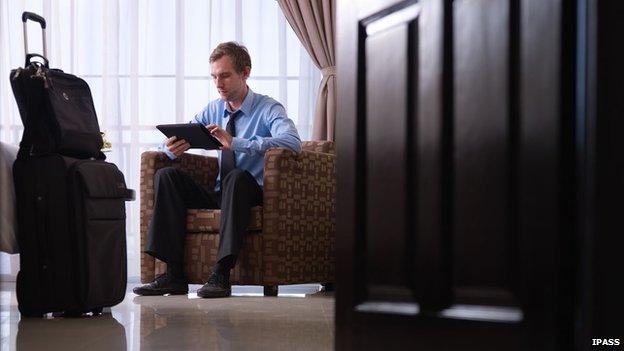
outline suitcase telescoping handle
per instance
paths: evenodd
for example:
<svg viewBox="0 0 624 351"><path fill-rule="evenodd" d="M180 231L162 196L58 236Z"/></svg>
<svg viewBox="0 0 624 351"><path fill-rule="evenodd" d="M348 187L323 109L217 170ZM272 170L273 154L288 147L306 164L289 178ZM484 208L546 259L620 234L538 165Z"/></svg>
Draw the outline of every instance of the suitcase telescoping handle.
<svg viewBox="0 0 624 351"><path fill-rule="evenodd" d="M23 12L22 16L25 54L26 58L25 67L29 65L31 58L35 57L39 57L43 59L46 67L48 67L47 53L46 36L46 23L45 19L41 16L31 12ZM27 28L26 24L28 20L31 20L39 23L42 29L43 47L43 56L38 54L28 53L28 47Z"/></svg>

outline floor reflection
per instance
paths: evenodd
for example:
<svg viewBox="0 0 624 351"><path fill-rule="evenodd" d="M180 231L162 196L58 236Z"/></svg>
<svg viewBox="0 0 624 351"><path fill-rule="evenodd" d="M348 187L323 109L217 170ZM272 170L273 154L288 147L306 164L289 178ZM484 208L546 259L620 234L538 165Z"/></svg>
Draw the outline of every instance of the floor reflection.
<svg viewBox="0 0 624 351"><path fill-rule="evenodd" d="M276 297L262 297L260 287L233 287L234 297L222 299L200 299L194 293L185 296L143 297L128 293L124 301L101 316L78 318L21 319L17 307L14 291L3 282L1 300L1 322L2 340L0 346L1 350L82 350L201 350L332 350L334 337L333 326L334 298L332 293L318 292L317 285L303 285L280 288L280 295Z"/></svg>
<svg viewBox="0 0 624 351"><path fill-rule="evenodd" d="M125 328L109 312L96 317L74 318L24 318L19 321L16 342L16 350L102 350L127 350Z"/></svg>
<svg viewBox="0 0 624 351"><path fill-rule="evenodd" d="M281 298L265 301L261 298L248 297L225 299L221 302L189 299L188 305L178 301L170 304L163 303L150 297L137 297L132 300L140 305L142 349L151 349L161 347L168 349L193 349L198 345L217 350L230 350L245 349L252 345L255 350L320 350L332 348L333 338L327 319L322 312L323 301L319 299L303 305L304 301L297 298Z"/></svg>

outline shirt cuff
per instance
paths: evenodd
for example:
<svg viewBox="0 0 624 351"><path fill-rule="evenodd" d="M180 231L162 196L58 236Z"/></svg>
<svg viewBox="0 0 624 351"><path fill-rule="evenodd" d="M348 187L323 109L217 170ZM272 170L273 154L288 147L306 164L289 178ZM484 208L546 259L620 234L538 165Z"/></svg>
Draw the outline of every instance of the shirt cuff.
<svg viewBox="0 0 624 351"><path fill-rule="evenodd" d="M165 153L171 160L173 160L177 157L165 146L165 142L164 142L159 145L158 150Z"/></svg>
<svg viewBox="0 0 624 351"><path fill-rule="evenodd" d="M246 139L237 137L233 137L231 144L231 150L239 152L243 152L247 151L249 141Z"/></svg>

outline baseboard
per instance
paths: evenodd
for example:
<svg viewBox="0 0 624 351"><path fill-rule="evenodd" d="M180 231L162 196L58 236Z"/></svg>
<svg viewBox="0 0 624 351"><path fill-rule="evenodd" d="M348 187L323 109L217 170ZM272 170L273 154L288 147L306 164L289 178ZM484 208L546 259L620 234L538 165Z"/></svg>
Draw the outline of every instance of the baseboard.
<svg viewBox="0 0 624 351"><path fill-rule="evenodd" d="M0 274L0 282L15 282L16 280L16 275L8 274ZM127 282L130 283L140 283L140 277L138 276L127 277Z"/></svg>

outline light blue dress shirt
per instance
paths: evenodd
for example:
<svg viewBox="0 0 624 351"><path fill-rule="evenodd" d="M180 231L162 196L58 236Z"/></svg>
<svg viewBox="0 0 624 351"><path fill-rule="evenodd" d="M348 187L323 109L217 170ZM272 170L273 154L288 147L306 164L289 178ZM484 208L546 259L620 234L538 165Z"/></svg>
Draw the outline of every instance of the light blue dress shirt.
<svg viewBox="0 0 624 351"><path fill-rule="evenodd" d="M236 168L247 170L262 188L263 184L264 153L270 148L281 147L290 149L298 153L301 152L301 141L293 121L288 118L284 107L277 101L265 95L258 94L249 89L240 108L241 113L235 120L236 135L233 139L232 146L236 161ZM209 124L216 124L225 130L231 112L226 107L226 102L220 98L209 103L190 123L199 123L205 126ZM163 142L159 148L173 160L176 156L168 150ZM219 175L216 183L215 191L219 191L221 182ZM218 152L219 164L221 166L221 151Z"/></svg>

